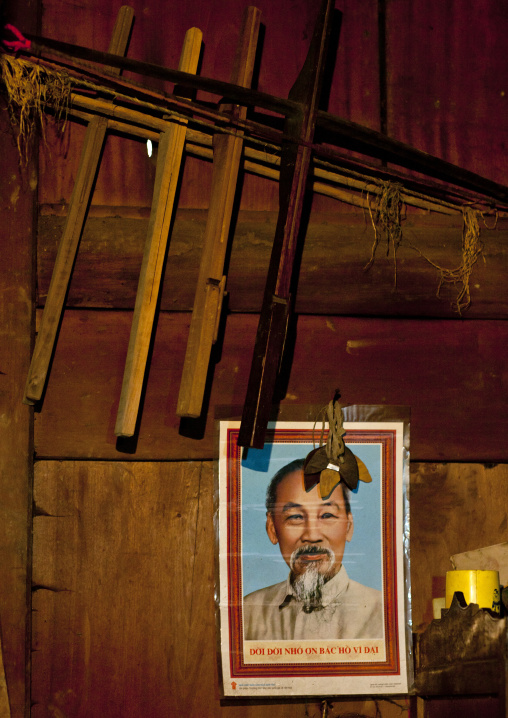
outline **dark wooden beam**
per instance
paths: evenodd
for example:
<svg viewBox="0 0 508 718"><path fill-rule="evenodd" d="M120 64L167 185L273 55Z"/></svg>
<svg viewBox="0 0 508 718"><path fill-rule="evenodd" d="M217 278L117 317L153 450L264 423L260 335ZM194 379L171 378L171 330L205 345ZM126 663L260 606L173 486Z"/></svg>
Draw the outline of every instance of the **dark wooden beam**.
<svg viewBox="0 0 508 718"><path fill-rule="evenodd" d="M453 306L459 288L452 285L443 288L438 298L439 271L419 254L417 248L435 264L451 269L461 263L462 218L417 212L408 215L403 225L403 240L397 254L397 288L393 261L380 245L374 265L366 272L374 236L370 220L361 212L353 213L346 207L340 213L311 213L304 245L295 302L296 313L328 315L387 316L458 318ZM84 231L67 300L67 307L133 309L148 220L128 216L129 208L104 208L105 216L89 216ZM227 287L229 312L260 312L277 216L276 212L240 211L236 220L228 271ZM201 251L207 216L207 210L178 210L172 230L161 296L161 308L167 311L191 311L198 277ZM505 290L508 271L508 220L499 220L495 228L481 227L481 239L484 245L483 257L475 264L471 277L471 306L463 315L464 319L508 318L508 296ZM38 286L40 307L44 304L65 217L44 214L39 217L38 238Z"/></svg>
<svg viewBox="0 0 508 718"><path fill-rule="evenodd" d="M345 404L394 404L411 406L411 456L412 460L508 462L505 372L505 358L508 353L508 329L504 321L372 319L302 316L298 318L293 362L282 410L308 405L324 407L335 387L340 386ZM177 391L182 371L190 314L162 313L159 318L137 440L117 445L114 428L131 322L131 312L80 310L67 310L63 321L44 404L35 419L36 455L40 458L56 457L113 459L190 460L214 457L214 415L216 406L227 406L241 412L258 319L256 315L235 314L228 317L220 356L213 368L213 382L206 395L206 410L199 419L180 420L176 413Z"/></svg>
<svg viewBox="0 0 508 718"><path fill-rule="evenodd" d="M298 109L294 102L265 93L211 78L202 77L178 70L163 67L158 65L95 50L47 38L38 37L27 33L26 37L32 41L30 54L36 57L47 57L48 51L54 51L54 56L69 60L80 59L100 66L105 65L119 68L136 74L155 79L164 80L192 90L201 90L223 98L227 101L250 106L256 106L260 108L281 114L291 114ZM93 73L93 68L84 66L82 67ZM100 75L101 68L95 68Z"/></svg>
<svg viewBox="0 0 508 718"><path fill-rule="evenodd" d="M484 195L504 204L508 203L508 187L488 179L394 139L376 131L349 121L321 111L318 120L319 127L338 137L343 143L346 139L349 147L361 153L393 163L398 166L413 170L429 176Z"/></svg>
<svg viewBox="0 0 508 718"><path fill-rule="evenodd" d="M289 140L282 144L279 189L279 211L257 333L238 441L238 445L262 448L284 350L291 313L291 295L294 267L299 244L303 240L300 230L301 217L307 190L307 181L311 159L310 145L313 141L318 107L320 100L334 5L334 0L323 0L305 63L288 97L299 104L300 111L287 118L284 131Z"/></svg>

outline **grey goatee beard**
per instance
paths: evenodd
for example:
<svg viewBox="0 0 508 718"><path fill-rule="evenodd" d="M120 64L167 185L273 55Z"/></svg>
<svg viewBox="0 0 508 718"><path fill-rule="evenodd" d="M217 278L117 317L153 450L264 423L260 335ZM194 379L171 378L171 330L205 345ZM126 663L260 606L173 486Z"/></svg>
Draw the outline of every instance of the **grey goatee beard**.
<svg viewBox="0 0 508 718"><path fill-rule="evenodd" d="M302 546L295 550L291 556L290 565L292 571L291 578L291 583L294 595L297 600L303 602L303 609L305 613L309 613L314 610L322 610L322 588L326 580L326 575L320 572L319 568L319 564L310 563L308 567L296 576L294 572L294 566L300 555L312 553L323 553L329 558L329 571L334 563L335 558L332 552L325 548L313 546Z"/></svg>

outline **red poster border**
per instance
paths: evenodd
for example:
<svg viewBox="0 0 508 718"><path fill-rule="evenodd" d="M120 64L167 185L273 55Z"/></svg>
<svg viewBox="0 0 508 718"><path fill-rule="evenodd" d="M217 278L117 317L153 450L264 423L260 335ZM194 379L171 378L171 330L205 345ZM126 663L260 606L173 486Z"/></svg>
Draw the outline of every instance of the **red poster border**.
<svg viewBox="0 0 508 718"><path fill-rule="evenodd" d="M237 444L239 428L228 427L227 432L227 490L228 604L230 671L232 678L338 676L400 675L399 616L397 594L396 535L396 458L397 454L396 431L391 429L348 429L346 445L376 443L382 446L382 508L382 542L384 553L383 590L385 613L385 637L386 657L385 661L362 663L357 662L286 664L245 664L243 656L241 553L241 489L240 474L242 449ZM282 429L267 430L266 442L295 443L313 443L313 430L300 428Z"/></svg>

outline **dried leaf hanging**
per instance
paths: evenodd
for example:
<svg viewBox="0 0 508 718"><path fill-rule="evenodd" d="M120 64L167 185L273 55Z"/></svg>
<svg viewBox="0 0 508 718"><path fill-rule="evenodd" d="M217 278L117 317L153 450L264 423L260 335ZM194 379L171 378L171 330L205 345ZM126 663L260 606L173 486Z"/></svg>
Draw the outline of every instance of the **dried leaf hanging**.
<svg viewBox="0 0 508 718"><path fill-rule="evenodd" d="M341 481L352 490L356 489L359 480L366 482L372 482L371 477L365 465L344 443L343 437L346 433L343 424L342 408L339 402L337 396L324 408L323 415L323 424L321 439L323 438L325 421L328 420L329 426L329 432L326 444L314 449L307 455L304 465L304 487L307 492L317 485L322 499L327 499Z"/></svg>

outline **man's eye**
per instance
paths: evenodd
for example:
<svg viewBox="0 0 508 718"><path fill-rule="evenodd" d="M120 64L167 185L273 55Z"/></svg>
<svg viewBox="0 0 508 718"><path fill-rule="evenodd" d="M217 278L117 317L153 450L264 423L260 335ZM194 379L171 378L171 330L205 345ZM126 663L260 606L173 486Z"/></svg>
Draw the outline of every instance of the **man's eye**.
<svg viewBox="0 0 508 718"><path fill-rule="evenodd" d="M326 512L328 513L326 513L322 514L321 517L323 519L334 519L338 517L335 514Z"/></svg>
<svg viewBox="0 0 508 718"><path fill-rule="evenodd" d="M303 515L301 514L291 514L286 517L287 522L288 521L299 521L303 520Z"/></svg>

